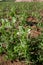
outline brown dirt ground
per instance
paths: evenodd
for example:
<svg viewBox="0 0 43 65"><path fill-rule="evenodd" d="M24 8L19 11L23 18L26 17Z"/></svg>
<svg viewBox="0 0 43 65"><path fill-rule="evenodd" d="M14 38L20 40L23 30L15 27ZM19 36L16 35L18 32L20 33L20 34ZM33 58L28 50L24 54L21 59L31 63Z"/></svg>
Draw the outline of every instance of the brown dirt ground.
<svg viewBox="0 0 43 65"><path fill-rule="evenodd" d="M0 54L0 65L27 65L22 61L17 60L19 61L13 61L7 60L7 62L4 58L4 54L2 57Z"/></svg>

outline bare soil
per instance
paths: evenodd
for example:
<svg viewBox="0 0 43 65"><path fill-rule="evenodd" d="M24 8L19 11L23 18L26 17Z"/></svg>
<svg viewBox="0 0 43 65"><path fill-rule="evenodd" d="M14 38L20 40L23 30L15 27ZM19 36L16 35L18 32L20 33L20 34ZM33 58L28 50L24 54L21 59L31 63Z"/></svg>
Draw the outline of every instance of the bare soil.
<svg viewBox="0 0 43 65"><path fill-rule="evenodd" d="M0 54L0 65L27 65L22 61L17 60L19 61L13 61L7 60L7 62L4 58L4 55L1 56Z"/></svg>

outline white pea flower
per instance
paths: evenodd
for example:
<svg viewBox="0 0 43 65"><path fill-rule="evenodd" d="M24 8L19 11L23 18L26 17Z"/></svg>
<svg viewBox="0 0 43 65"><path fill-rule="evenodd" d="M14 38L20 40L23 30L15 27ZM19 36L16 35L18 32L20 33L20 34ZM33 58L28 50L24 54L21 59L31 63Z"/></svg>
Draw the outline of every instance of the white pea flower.
<svg viewBox="0 0 43 65"><path fill-rule="evenodd" d="M13 17L12 20L13 24L14 23L16 22L16 18Z"/></svg>
<svg viewBox="0 0 43 65"><path fill-rule="evenodd" d="M17 35L20 35L19 31L18 33L17 31Z"/></svg>
<svg viewBox="0 0 43 65"><path fill-rule="evenodd" d="M2 23L6 22L4 20L4 19L1 19Z"/></svg>
<svg viewBox="0 0 43 65"><path fill-rule="evenodd" d="M30 34L31 30L32 29L28 29L28 33Z"/></svg>

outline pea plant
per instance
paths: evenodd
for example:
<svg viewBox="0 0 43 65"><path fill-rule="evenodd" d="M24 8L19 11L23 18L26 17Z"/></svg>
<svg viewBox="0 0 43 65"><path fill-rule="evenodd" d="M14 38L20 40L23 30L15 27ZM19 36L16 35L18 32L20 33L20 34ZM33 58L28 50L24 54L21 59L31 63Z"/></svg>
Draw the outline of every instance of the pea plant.
<svg viewBox="0 0 43 65"><path fill-rule="evenodd" d="M0 19L0 55L1 55L5 54L5 58L8 60L9 59L10 60L14 60L18 59L18 60L22 61L22 60L31 65L32 63L32 65L36 65L41 64L42 65L43 63L43 23L41 19L43 17L41 16L40 15L37 11L33 12L32 13L31 10L32 8L32 11L34 11L34 9L31 3L30 5L29 3L29 7L27 3L28 8L25 6L26 2L23 6L22 4L22 8L21 6L19 7L18 7L20 3L19 4L15 4L18 6L14 6L14 7L10 9L10 13L8 10L8 13L6 12L5 11ZM36 10L37 10L37 8L35 8ZM20 10L23 9L23 11ZM30 25L31 22L32 25ZM36 23L37 21L37 24L35 24ZM34 5L34 3L32 4ZM29 10L30 8L30 12ZM28 17L28 21L27 19ZM34 22L34 25L33 24Z"/></svg>

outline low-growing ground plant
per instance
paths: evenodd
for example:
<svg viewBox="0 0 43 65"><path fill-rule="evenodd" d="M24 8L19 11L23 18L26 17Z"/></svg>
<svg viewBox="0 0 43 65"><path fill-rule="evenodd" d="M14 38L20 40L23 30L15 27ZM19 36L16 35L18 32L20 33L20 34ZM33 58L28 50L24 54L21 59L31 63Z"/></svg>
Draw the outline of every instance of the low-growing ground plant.
<svg viewBox="0 0 43 65"><path fill-rule="evenodd" d="M11 60L12 61L17 59L21 61L22 61L22 60L31 65L40 65L38 64L43 65L43 17L42 19L43 16L41 14L40 12L39 14L41 6L40 8L40 6L42 5L38 6L39 2L38 4L36 3L28 3L30 4L22 3L17 3L19 4L15 3L15 6L11 7L9 6L8 8L8 6L3 8L3 12L4 11L0 18L0 55L1 55L5 54L5 58L8 60ZM34 4L34 8L33 6Z"/></svg>

